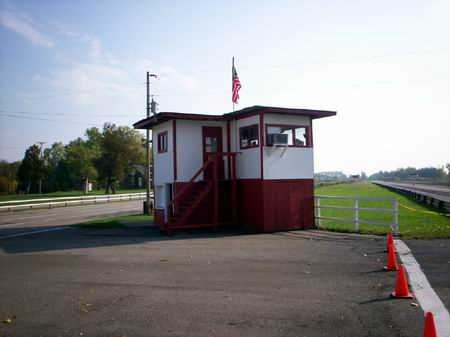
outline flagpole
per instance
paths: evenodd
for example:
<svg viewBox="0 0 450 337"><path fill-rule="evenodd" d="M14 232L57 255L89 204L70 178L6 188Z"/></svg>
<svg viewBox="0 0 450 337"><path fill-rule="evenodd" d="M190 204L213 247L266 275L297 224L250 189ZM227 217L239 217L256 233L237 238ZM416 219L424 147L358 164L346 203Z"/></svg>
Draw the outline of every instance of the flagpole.
<svg viewBox="0 0 450 337"><path fill-rule="evenodd" d="M234 55L232 58L232 97L233 113L235 110L235 104L233 98L233 86L234 76L233 72L234 68Z"/></svg>

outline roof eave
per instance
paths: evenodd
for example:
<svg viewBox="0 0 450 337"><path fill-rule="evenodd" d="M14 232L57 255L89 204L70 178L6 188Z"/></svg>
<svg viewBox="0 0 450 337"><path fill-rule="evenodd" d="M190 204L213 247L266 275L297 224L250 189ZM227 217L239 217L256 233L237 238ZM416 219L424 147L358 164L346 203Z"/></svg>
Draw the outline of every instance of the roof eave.
<svg viewBox="0 0 450 337"><path fill-rule="evenodd" d="M190 114L184 113L166 112L162 112L148 118L143 119L133 124L134 129L147 129L157 125L164 122L175 119L182 120L197 120L220 121L224 121L223 116L219 115Z"/></svg>
<svg viewBox="0 0 450 337"><path fill-rule="evenodd" d="M285 108L276 107L256 106L252 106L244 109L224 114L224 118L229 120L237 118L240 116L250 116L256 114L260 112L286 115L309 116L313 119L335 116L337 113L336 111L320 110L307 109Z"/></svg>
<svg viewBox="0 0 450 337"><path fill-rule="evenodd" d="M134 129L149 129L159 124L173 119L207 121L224 121L236 119L241 116L248 117L261 112L264 113L268 113L301 116L308 116L315 119L334 116L338 113L334 111L304 109L286 108L259 106L252 106L244 109L220 115L193 114L191 113L163 112L154 115L148 118L143 119L133 124Z"/></svg>

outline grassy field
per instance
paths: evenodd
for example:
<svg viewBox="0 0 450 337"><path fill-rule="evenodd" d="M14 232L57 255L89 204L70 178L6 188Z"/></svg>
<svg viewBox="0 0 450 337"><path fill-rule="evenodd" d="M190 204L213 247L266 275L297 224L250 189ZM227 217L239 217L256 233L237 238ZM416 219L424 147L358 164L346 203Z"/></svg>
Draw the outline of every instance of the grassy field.
<svg viewBox="0 0 450 337"><path fill-rule="evenodd" d="M38 194L4 195L0 195L0 202L5 201L13 201L33 199L50 198L63 197L67 197L84 196L84 193L81 191L66 191L64 192L57 192ZM116 193L130 193L145 192L145 189L125 189L121 190L117 190ZM104 195L104 190L95 190L88 193L87 195Z"/></svg>
<svg viewBox="0 0 450 337"><path fill-rule="evenodd" d="M401 236L408 238L450 238L450 214L445 214L438 210L416 202L406 197L370 183L350 183L319 187L315 189L316 195L345 196L353 196L381 198L397 198L399 205L399 228ZM338 222L331 220L322 220L322 227L329 230L337 231L354 232L354 227L353 223ZM363 220L376 221L383 221L389 223L392 221L392 215L388 213L378 212L360 211L359 217ZM373 225L366 225L360 224L360 233L380 234L384 234L391 230L389 226ZM353 219L353 212L349 210L322 209L322 216L345 218ZM320 205L352 206L352 200L328 200L322 199ZM360 207L376 207L387 208L391 207L390 202L369 202L360 202Z"/></svg>
<svg viewBox="0 0 450 337"><path fill-rule="evenodd" d="M123 228L126 227L125 223L140 224L144 224L153 221L153 216L143 215L126 215L128 216L110 217L112 218L100 219L92 220L87 222L75 225L77 227L97 229Z"/></svg>

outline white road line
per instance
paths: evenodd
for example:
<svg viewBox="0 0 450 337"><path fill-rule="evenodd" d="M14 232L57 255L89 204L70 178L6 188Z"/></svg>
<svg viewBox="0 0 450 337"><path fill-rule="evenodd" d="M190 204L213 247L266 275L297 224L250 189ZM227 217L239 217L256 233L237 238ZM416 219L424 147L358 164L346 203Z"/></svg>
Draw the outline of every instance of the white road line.
<svg viewBox="0 0 450 337"><path fill-rule="evenodd" d="M414 294L419 303L425 312L432 312L434 316L436 325L437 333L438 337L450 337L450 315L443 303L429 283L418 262L417 262L408 246L401 240L394 240L397 251L401 260L407 271L411 287Z"/></svg>
<svg viewBox="0 0 450 337"><path fill-rule="evenodd" d="M5 239L11 238L18 237L35 234L54 231L67 229L72 228L67 226L68 227L58 227L47 229L39 230L28 232L24 232L10 235L4 236L0 236L0 240Z"/></svg>

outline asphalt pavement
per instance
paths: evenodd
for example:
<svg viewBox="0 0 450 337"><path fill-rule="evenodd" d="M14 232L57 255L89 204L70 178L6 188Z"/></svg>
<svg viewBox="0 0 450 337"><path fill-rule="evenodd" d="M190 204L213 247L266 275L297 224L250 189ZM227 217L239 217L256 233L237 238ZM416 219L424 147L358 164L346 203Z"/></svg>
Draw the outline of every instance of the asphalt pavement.
<svg viewBox="0 0 450 337"><path fill-rule="evenodd" d="M48 209L25 210L9 212L0 212L0 239L14 235L38 231L54 230L58 228L87 221L92 219L110 216L132 214L136 214L142 211L142 201L123 201L89 205L63 207Z"/></svg>
<svg viewBox="0 0 450 337"><path fill-rule="evenodd" d="M155 227L100 230L76 228L8 239L0 240L0 319L10 319L8 324L0 323L0 336L276 336L341 337L422 336L423 312L412 300L396 300L388 297L395 284L395 273L381 271L385 261L385 240L380 238L312 231L302 231L270 234L248 235L230 231L179 233L172 237L163 236Z"/></svg>
<svg viewBox="0 0 450 337"><path fill-rule="evenodd" d="M412 192L429 196L434 198L440 200L447 202L450 202L450 187L441 185L434 185L410 183L400 183L384 181L373 181L376 183L383 186L390 187L398 189Z"/></svg>
<svg viewBox="0 0 450 337"><path fill-rule="evenodd" d="M431 285L447 308L450 309L450 239L433 239L431 240L405 240L428 279Z"/></svg>

